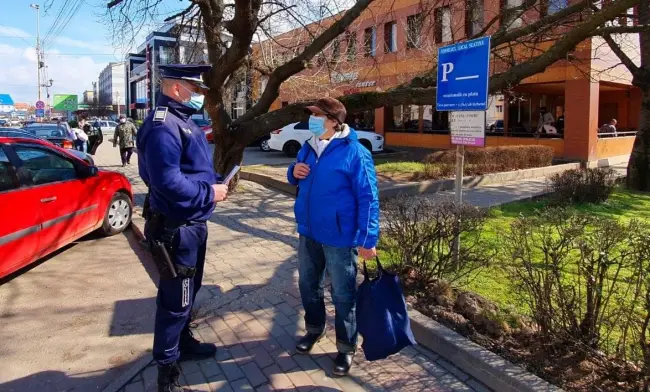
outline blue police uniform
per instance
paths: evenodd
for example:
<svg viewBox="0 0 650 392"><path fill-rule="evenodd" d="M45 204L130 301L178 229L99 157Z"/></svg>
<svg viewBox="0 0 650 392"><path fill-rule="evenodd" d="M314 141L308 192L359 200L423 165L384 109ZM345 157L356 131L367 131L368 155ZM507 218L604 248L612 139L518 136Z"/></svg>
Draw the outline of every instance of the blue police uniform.
<svg viewBox="0 0 650 392"><path fill-rule="evenodd" d="M160 240L165 243L171 260L179 271L192 271L171 279L163 279L159 282L155 323L153 355L159 365L167 365L176 362L183 347L181 335L189 333L190 312L196 295L201 286L206 249L207 233L206 223L215 208L213 184L220 182L221 177L215 173L207 142L203 132L189 117L196 111L166 96L160 95L157 108L148 115L137 135L137 144L140 175L149 188L149 208L152 214L162 217L165 226L155 225L148 219L144 229L147 240ZM195 77L210 68L196 66L188 71L186 66L166 66L162 76L194 81Z"/></svg>

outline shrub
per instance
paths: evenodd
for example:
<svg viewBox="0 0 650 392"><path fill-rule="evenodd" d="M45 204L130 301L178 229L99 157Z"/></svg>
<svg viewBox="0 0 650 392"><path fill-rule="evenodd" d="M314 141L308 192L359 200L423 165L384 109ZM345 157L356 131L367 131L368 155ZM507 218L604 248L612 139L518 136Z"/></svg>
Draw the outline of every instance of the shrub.
<svg viewBox="0 0 650 392"><path fill-rule="evenodd" d="M453 282L467 276L487 265L491 257L483 246L482 231L487 215L485 211L469 205L456 206L452 201L437 201L424 197L407 197L401 196L388 201L384 208L386 226L383 230L385 246L397 262L396 267L420 287L425 288L430 284L442 280ZM460 251L457 258L454 246L459 237L462 237Z"/></svg>
<svg viewBox="0 0 650 392"><path fill-rule="evenodd" d="M504 248L512 261L508 269L520 300L527 305L543 339L553 342L570 342L582 350L601 351L620 359L641 362L645 339L637 337L650 335L650 331L642 329L643 313L650 322L650 295L650 264L650 228L635 221L623 224L611 219L577 214L561 208L549 208L531 217L519 217L504 236ZM650 355L645 365L650 369ZM650 344L646 344L645 350L650 349Z"/></svg>
<svg viewBox="0 0 650 392"><path fill-rule="evenodd" d="M572 203L601 203L607 200L615 188L616 182L616 175L614 170L610 168L596 168L583 170L574 169L553 175L550 179L550 187L553 194L553 202L557 205Z"/></svg>
<svg viewBox="0 0 650 392"><path fill-rule="evenodd" d="M78 126L78 121L76 120L70 120L68 123L71 129L72 128L77 128Z"/></svg>
<svg viewBox="0 0 650 392"><path fill-rule="evenodd" d="M545 146L507 146L505 147L489 147L477 149L467 149L465 152L465 172L469 175L479 175L496 172L510 171L548 166L552 165L553 155L553 148ZM424 160L425 166L425 174L429 173L434 174L440 173L451 174L455 165L456 159L456 154L455 150L447 150L433 153L426 156Z"/></svg>

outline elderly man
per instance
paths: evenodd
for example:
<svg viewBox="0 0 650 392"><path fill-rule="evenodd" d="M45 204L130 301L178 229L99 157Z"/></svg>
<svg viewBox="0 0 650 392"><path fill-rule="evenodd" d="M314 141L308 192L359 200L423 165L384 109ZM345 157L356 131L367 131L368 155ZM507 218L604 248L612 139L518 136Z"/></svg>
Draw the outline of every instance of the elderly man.
<svg viewBox="0 0 650 392"><path fill-rule="evenodd" d="M154 336L153 355L158 365L158 391L171 392L182 391L179 384L179 360L209 358L216 353L216 345L201 343L194 338L190 330L190 315L196 294L201 287L208 234L206 223L215 208L215 203L226 199L228 186L220 183L221 177L214 172L206 138L200 128L191 120L191 116L203 107L204 91L208 88L202 83L201 74L208 71L211 66L188 65L166 65L159 67L162 74L162 95L157 99L158 106L146 118L137 135L137 144L140 175L149 188L145 229L145 235L151 247L160 275L158 289Z"/></svg>

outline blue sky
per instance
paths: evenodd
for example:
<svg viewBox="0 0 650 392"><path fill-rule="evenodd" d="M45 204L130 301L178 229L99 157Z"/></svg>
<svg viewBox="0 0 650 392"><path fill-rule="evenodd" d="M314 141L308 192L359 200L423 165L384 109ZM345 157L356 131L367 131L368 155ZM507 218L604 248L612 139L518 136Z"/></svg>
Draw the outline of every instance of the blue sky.
<svg viewBox="0 0 650 392"><path fill-rule="evenodd" d="M45 45L45 57L48 78L54 79L50 94L59 93L81 94L84 90L92 89L92 82L97 80L99 73L109 62L122 60L125 53L129 51L130 47L114 47L111 41L111 29L101 22L107 0L68 0L72 3L78 2L81 4L74 15L59 34L51 34ZM40 31L42 40L47 36L65 0L1 0L2 19L0 17L0 93L12 94L14 101L34 103L37 97L36 78L36 11L29 6L33 3L40 4ZM166 15L177 10L184 5L185 1L165 0L160 9L162 15ZM147 26L135 40L138 45L143 37L162 21L161 15L160 19ZM46 10L48 3L52 3L50 9ZM46 92L43 88L43 99Z"/></svg>

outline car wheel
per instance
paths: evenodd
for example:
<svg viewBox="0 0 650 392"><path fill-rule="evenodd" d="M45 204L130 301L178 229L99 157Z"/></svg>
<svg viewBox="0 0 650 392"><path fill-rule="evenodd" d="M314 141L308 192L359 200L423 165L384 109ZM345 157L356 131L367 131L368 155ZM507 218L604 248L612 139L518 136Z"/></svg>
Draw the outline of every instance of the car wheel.
<svg viewBox="0 0 650 392"><path fill-rule="evenodd" d="M105 213L101 231L106 236L111 236L124 231L131 221L133 210L133 206L129 196L122 192L116 192L112 198Z"/></svg>
<svg viewBox="0 0 650 392"><path fill-rule="evenodd" d="M361 138L360 142L362 145L372 153L372 145L368 140L362 139Z"/></svg>
<svg viewBox="0 0 650 392"><path fill-rule="evenodd" d="M291 158L296 157L301 147L301 145L296 141L288 141L283 147L283 152L284 152L286 156L291 157Z"/></svg>
<svg viewBox="0 0 650 392"><path fill-rule="evenodd" d="M269 141L268 139L266 140L261 141L260 146L260 150L264 152L267 152L271 150L270 146L269 145Z"/></svg>

